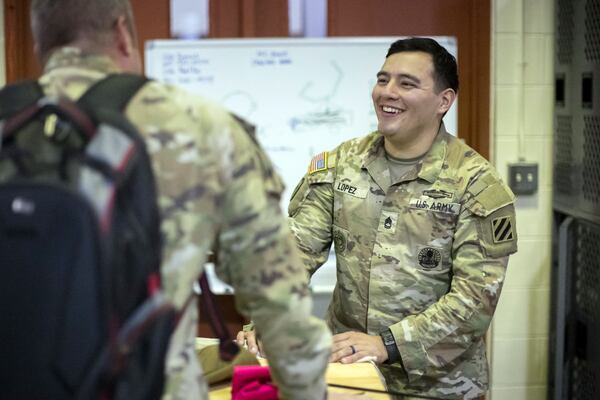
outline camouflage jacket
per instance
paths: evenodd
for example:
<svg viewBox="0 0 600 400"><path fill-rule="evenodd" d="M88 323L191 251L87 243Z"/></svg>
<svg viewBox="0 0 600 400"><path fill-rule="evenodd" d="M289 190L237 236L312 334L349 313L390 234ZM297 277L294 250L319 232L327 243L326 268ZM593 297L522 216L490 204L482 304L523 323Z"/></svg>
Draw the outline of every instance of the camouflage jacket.
<svg viewBox="0 0 600 400"><path fill-rule="evenodd" d="M186 303L192 293L192 286L201 273L208 251L218 242L220 265L216 268L219 277L234 287L236 292L236 305L241 313L254 321L282 397L294 399L320 399L325 393L324 374L329 354L330 340L325 324L311 317L311 301L307 288L307 277L279 206L282 184L264 153L236 120L222 108L174 87L150 81L136 94L127 106L126 115L145 138L156 176L162 217L161 229L165 239L163 255L162 278L167 295L184 313L171 342L166 368L168 376L165 399L208 399L194 348L197 318L195 301ZM85 53L75 48L58 49L51 57L39 82L47 94L66 96L76 100L89 86L109 73L119 72L108 57Z"/></svg>
<svg viewBox="0 0 600 400"><path fill-rule="evenodd" d="M391 329L403 362L379 365L389 388L451 399L458 398L475 398L484 393L488 385L488 370L483 337L490 323L503 284L509 254L514 253L517 247L513 194L501 181L493 167L471 148L446 132L443 124L431 148L422 160L398 182L391 182L382 136L376 132L343 143L331 152L317 156L292 196L289 208L290 224L302 251L305 264L311 273L325 262L332 242L336 246L337 282L326 320L334 334L352 330L376 335L387 328Z"/></svg>

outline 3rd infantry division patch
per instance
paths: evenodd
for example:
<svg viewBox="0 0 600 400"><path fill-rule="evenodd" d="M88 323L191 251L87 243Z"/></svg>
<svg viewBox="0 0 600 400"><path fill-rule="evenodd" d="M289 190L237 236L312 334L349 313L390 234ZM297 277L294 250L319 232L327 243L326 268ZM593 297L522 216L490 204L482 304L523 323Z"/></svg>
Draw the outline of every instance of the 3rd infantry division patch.
<svg viewBox="0 0 600 400"><path fill-rule="evenodd" d="M491 223L492 225L493 239L495 243L499 243L511 241L514 237L513 233L513 229L510 216L505 216L493 219Z"/></svg>

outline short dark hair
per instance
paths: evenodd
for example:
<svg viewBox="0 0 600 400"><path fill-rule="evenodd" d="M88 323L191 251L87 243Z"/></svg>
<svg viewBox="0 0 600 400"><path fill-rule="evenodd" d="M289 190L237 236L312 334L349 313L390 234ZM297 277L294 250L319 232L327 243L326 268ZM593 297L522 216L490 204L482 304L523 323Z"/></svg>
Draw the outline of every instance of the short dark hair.
<svg viewBox="0 0 600 400"><path fill-rule="evenodd" d="M410 37L410 38L398 40L391 44L385 57L401 52L410 52L417 51L424 52L431 55L434 68L434 79L437 91L441 91L447 88L451 88L458 94L459 82L456 58L451 54L442 46L436 41L430 38L418 37Z"/></svg>
<svg viewBox="0 0 600 400"><path fill-rule="evenodd" d="M132 37L136 38L131 5L129 0L33 0L31 7L31 19L33 38L39 49L40 56L45 59L52 50L81 39L87 40L90 44L102 46L108 43L114 24L119 16L124 15L127 19Z"/></svg>

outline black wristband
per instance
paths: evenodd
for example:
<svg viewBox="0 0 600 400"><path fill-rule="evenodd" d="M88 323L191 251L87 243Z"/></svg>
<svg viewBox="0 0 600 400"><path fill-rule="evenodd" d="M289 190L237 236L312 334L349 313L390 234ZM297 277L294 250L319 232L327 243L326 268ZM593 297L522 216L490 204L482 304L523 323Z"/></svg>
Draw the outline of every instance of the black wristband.
<svg viewBox="0 0 600 400"><path fill-rule="evenodd" d="M398 349L393 335L389 328L380 333L388 355L388 360L384 363L391 364L402 360L401 359L400 354Z"/></svg>

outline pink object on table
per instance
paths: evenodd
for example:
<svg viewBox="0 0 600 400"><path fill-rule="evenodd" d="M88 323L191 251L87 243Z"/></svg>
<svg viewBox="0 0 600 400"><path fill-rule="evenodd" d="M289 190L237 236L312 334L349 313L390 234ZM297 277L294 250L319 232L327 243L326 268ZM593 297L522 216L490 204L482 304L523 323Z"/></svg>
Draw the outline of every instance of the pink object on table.
<svg viewBox="0 0 600 400"><path fill-rule="evenodd" d="M234 366L232 382L232 400L278 400L278 391L276 386L272 383L269 368L265 366Z"/></svg>

